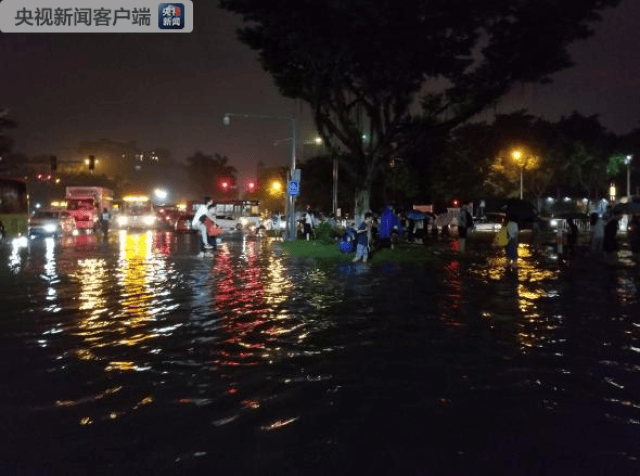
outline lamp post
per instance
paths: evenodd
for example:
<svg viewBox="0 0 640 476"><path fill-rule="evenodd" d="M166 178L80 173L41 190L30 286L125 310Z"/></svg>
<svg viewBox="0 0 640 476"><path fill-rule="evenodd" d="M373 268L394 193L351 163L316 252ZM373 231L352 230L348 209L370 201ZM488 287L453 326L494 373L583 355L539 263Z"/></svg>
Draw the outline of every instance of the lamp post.
<svg viewBox="0 0 640 476"><path fill-rule="evenodd" d="M630 164L633 157L632 155L627 155L624 162L627 166L627 197L630 197Z"/></svg>
<svg viewBox="0 0 640 476"><path fill-rule="evenodd" d="M522 201L523 197L523 170L524 166L520 164L520 198ZM519 162L521 155L520 151L516 150L513 153L513 157L516 162Z"/></svg>
<svg viewBox="0 0 640 476"><path fill-rule="evenodd" d="M226 113L223 117L223 121L224 125L229 126L231 122L231 116L237 116L245 118L274 119L285 119L291 121L291 136L292 140L290 180L293 179L296 167L296 127L295 116L262 115L256 114L244 114ZM287 202L288 208L289 208L288 213L287 240L295 240L296 236L295 221L295 199L292 194Z"/></svg>

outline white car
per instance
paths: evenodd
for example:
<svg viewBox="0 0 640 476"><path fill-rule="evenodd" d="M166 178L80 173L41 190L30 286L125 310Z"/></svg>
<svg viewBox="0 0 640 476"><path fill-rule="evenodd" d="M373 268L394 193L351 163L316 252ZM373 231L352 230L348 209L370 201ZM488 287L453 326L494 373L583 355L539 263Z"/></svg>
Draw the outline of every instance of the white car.
<svg viewBox="0 0 640 476"><path fill-rule="evenodd" d="M248 216L244 216L239 219L239 222L241 226L242 231L254 232L262 227L261 217L257 215L252 215Z"/></svg>
<svg viewBox="0 0 640 476"><path fill-rule="evenodd" d="M268 230L282 230L286 229L287 224L286 217L281 215L277 214L271 217L271 218L264 221L263 226Z"/></svg>
<svg viewBox="0 0 640 476"><path fill-rule="evenodd" d="M65 234L72 234L77 230L75 220L69 212L60 210L38 210L28 220L28 236L32 238L36 237L57 236Z"/></svg>
<svg viewBox="0 0 640 476"><path fill-rule="evenodd" d="M481 232L495 232L499 231L502 227L506 218L506 213L490 212L481 217L474 218L474 226L473 230Z"/></svg>

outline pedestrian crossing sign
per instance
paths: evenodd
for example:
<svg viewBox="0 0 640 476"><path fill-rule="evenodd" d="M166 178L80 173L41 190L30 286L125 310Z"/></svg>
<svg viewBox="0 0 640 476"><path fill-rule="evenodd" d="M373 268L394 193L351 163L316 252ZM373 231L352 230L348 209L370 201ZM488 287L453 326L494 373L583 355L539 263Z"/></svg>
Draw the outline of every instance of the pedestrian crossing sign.
<svg viewBox="0 0 640 476"><path fill-rule="evenodd" d="M299 189L299 181L295 180L291 180L289 183L289 195L291 196L295 196L299 195L300 190Z"/></svg>

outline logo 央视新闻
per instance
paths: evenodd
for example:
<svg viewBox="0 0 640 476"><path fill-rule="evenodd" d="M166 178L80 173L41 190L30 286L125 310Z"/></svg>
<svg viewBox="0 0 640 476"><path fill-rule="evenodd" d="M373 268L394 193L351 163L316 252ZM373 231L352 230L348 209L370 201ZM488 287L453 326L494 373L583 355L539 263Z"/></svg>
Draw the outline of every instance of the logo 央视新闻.
<svg viewBox="0 0 640 476"><path fill-rule="evenodd" d="M159 21L159 29L183 29L184 27L185 17L184 4L180 3L160 3L158 13Z"/></svg>

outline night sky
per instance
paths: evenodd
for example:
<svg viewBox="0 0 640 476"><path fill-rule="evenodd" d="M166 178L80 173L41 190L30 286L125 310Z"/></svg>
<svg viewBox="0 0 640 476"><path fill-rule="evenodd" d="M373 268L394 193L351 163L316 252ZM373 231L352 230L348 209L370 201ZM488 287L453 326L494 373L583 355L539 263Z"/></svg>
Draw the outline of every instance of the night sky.
<svg viewBox="0 0 640 476"><path fill-rule="evenodd" d="M235 118L228 128L220 121L224 112L300 116L299 141L311 141L314 133L307 107L302 103L281 97L268 74L262 71L255 54L236 39L235 28L240 24L239 17L195 1L194 32L190 34L0 34L0 105L10 110L9 117L20 123L18 128L7 133L17 141L13 151L31 155L56 153L62 160L71 158L80 141L106 139L117 141L135 140L144 149L167 147L176 159L183 159L197 150L210 154L226 155L238 170L241 179L253 176L259 159L269 165L289 165L290 149L286 141L275 147L273 142L290 138L290 121ZM555 75L551 85L519 87L500 103L495 112L502 113L525 107L533 114L554 120L575 110L586 115L599 114L603 126L620 135L640 126L640 1L623 0L618 8L606 10L594 36L571 47L576 66ZM301 151L305 157L313 153L314 145L305 145ZM478 119L491 121L491 113L483 113Z"/></svg>

